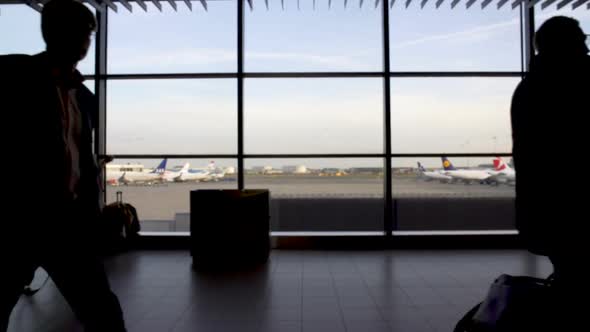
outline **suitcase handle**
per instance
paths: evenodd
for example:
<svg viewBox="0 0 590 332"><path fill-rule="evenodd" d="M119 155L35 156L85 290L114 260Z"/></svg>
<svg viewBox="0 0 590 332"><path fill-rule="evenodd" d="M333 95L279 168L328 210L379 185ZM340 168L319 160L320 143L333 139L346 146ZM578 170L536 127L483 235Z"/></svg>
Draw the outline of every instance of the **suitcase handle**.
<svg viewBox="0 0 590 332"><path fill-rule="evenodd" d="M123 201L122 194L123 196L122 191L117 191L116 194L116 199L117 203L122 203Z"/></svg>

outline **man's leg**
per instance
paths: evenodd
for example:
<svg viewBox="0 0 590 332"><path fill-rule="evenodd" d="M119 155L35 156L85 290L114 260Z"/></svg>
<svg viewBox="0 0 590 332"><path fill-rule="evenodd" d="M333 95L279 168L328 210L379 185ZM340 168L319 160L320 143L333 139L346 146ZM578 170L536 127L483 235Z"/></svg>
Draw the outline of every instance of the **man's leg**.
<svg viewBox="0 0 590 332"><path fill-rule="evenodd" d="M81 247L73 247L68 250L58 250L45 259L42 264L84 327L86 331L107 331L118 332L125 331L122 309L116 296L111 290L108 279L101 261L89 251L84 252Z"/></svg>
<svg viewBox="0 0 590 332"><path fill-rule="evenodd" d="M578 326L583 323L581 318L584 317L583 307L579 302L585 288L585 283L583 269L581 262L585 261L582 257L576 258L575 255L581 256L577 253L573 252L568 254L561 253L550 256L550 260L554 267L554 283L553 288L556 293L556 298L554 301L556 304L556 320L559 330L565 331L574 330Z"/></svg>

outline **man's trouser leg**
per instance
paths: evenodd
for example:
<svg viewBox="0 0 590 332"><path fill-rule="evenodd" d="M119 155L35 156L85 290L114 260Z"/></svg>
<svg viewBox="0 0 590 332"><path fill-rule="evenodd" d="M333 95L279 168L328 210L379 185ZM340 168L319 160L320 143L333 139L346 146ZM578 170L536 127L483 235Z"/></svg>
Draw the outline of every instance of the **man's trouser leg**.
<svg viewBox="0 0 590 332"><path fill-rule="evenodd" d="M123 316L120 304L116 296L112 291L102 263L90 250L83 250L83 246L73 247L69 250L63 249L57 251L43 261L42 266L48 273L84 327L86 331L111 331L116 332L125 331Z"/></svg>
<svg viewBox="0 0 590 332"><path fill-rule="evenodd" d="M584 307L582 298L586 288L586 280L584 280L583 263L585 261L581 254L576 252L566 254L561 253L550 256L550 259L554 267L554 277L555 275L554 289L556 293L555 305L556 309L556 321L561 331L574 331L576 327L583 323L584 311Z"/></svg>

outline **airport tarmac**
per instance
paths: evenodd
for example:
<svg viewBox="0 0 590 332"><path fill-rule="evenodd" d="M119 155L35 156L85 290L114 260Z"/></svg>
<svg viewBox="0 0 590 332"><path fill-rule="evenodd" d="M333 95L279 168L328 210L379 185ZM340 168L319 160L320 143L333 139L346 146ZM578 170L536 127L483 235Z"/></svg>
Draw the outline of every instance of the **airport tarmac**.
<svg viewBox="0 0 590 332"><path fill-rule="evenodd" d="M308 198L312 197L323 198L343 197L348 198L378 198L383 197L383 178L376 176L364 176L322 177L314 175L295 176L291 175L246 175L245 184L247 189L269 189L271 193L271 198ZM107 203L115 201L117 191L122 191L124 201L132 204L137 208L140 220L173 220L177 213L189 213L190 191L202 189L237 189L237 180L229 177L217 182L185 183L170 183L147 186L147 185L107 186ZM514 198L515 194L515 187L503 184L498 186L475 184L429 182L412 176L393 177L393 194L394 198Z"/></svg>

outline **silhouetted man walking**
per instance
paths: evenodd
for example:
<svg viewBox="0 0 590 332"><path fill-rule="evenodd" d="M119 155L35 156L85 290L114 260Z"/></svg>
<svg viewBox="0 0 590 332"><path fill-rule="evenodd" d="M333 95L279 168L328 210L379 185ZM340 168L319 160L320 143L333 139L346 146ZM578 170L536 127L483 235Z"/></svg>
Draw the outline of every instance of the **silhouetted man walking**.
<svg viewBox="0 0 590 332"><path fill-rule="evenodd" d="M586 119L590 110L590 59L585 41L586 36L575 19L558 16L548 20L540 27L535 36L536 55L532 58L530 71L515 91L512 103L513 155L517 178L516 197L517 227L529 250L536 254L549 256L554 266L556 280L555 284L563 300L556 303L567 315L560 318L559 325L582 318L573 314L575 304L570 301L578 290L587 287L587 282L583 277L583 267L588 260L588 234L584 232L588 219L586 182L577 178L577 170L583 168L581 162L590 145L590 128Z"/></svg>
<svg viewBox="0 0 590 332"><path fill-rule="evenodd" d="M23 55L0 56L0 102L3 122L2 135L5 155L27 167L6 176L3 187L7 188L3 205L5 214L15 214L16 218L3 218L0 261L2 278L0 285L0 332L7 329L9 316L31 274L37 266L43 267L49 274L87 331L125 331L121 307L110 286L102 264L96 257L92 243L93 224L100 211L100 195L97 166L92 147L93 110L85 100L94 98L82 83L83 78L76 69L77 63L86 56L96 24L95 16L82 4L74 0L53 0L43 7L41 22L42 32L47 51L33 56Z"/></svg>

